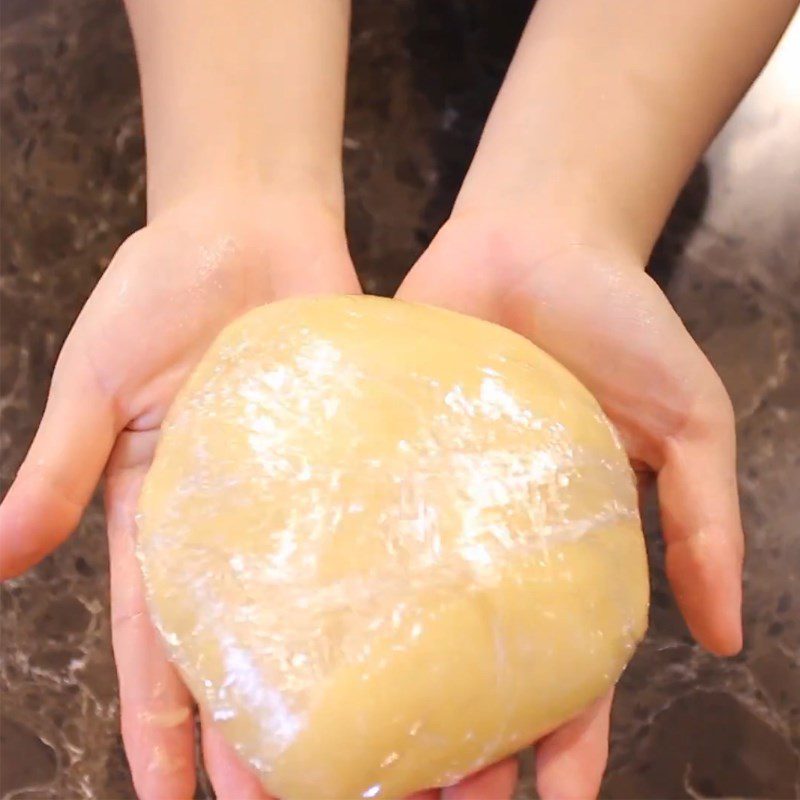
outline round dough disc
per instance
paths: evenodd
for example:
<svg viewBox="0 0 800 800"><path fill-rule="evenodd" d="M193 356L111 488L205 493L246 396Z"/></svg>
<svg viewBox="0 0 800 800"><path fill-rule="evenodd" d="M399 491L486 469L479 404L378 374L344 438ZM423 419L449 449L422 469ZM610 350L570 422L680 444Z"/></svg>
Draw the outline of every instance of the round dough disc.
<svg viewBox="0 0 800 800"><path fill-rule="evenodd" d="M322 297L281 301L252 311L223 331L194 372L169 413L140 501L139 546L153 616L190 689L273 794L286 800L404 796L417 789L446 785L527 745L580 711L615 683L646 627L648 586L646 560L632 472L617 435L590 393L566 370L527 340L499 326L439 309L372 297Z"/></svg>

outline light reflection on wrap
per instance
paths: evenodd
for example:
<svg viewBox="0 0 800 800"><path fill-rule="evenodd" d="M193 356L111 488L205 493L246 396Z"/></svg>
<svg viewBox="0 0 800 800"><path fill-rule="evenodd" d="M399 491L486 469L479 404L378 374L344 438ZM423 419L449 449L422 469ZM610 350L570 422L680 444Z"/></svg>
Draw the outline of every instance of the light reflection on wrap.
<svg viewBox="0 0 800 800"><path fill-rule="evenodd" d="M399 797L418 789L447 784L522 747L576 713L615 682L645 629L648 591L645 555L632 474L618 438L591 395L563 368L523 338L495 325L441 310L365 296L287 300L252 311L221 333L171 409L140 503L139 547L154 618L189 686L242 756L258 770L267 788L281 798Z"/></svg>

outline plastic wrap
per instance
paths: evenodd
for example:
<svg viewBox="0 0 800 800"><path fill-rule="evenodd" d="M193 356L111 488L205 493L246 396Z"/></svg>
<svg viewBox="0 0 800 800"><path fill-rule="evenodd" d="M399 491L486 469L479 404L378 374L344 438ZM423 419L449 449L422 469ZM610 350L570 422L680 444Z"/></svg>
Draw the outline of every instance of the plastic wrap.
<svg viewBox="0 0 800 800"><path fill-rule="evenodd" d="M226 329L212 346L171 409L140 502L139 545L152 613L174 659L195 696L272 793L283 799L400 797L418 789L448 784L532 742L579 711L616 681L646 627L648 589L646 561L632 473L617 436L592 396L567 371L528 341L498 326L442 310L366 296L287 300L254 310Z"/></svg>

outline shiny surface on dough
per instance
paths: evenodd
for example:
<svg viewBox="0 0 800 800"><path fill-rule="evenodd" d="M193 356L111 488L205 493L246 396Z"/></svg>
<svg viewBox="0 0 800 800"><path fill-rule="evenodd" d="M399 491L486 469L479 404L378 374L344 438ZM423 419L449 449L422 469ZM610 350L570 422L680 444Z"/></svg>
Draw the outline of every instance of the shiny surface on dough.
<svg viewBox="0 0 800 800"><path fill-rule="evenodd" d="M573 715L615 682L647 625L647 570L632 474L618 439L591 395L563 368L525 339L497 326L449 312L375 297L288 300L257 309L227 328L210 349L172 408L140 502L140 550L155 620L191 688L241 754L259 771L267 788L282 798L395 797L432 785L443 785L520 748Z"/></svg>

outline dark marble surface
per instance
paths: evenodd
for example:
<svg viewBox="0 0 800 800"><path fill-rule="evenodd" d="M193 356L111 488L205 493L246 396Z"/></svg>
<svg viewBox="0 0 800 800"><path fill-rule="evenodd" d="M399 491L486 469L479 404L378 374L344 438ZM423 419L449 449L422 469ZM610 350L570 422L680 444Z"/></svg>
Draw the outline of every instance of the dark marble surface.
<svg viewBox="0 0 800 800"><path fill-rule="evenodd" d="M737 410L743 511L749 542L746 581L746 646L742 656L722 662L702 653L688 638L660 573L657 524L648 519L654 574L651 632L622 681L615 710L611 757L604 798L800 797L800 256L800 19L762 78L718 139L686 189L654 258L652 271L723 376ZM1 477L6 489L36 426L60 342L116 246L143 221L143 147L135 64L124 16L116 0L0 0L2 16L2 180L0 184L2 249L0 370ZM356 0L346 145L349 226L353 250L366 290L389 294L446 215L527 9L518 1L492 10L492 3ZM133 798L120 742L107 613L107 562L101 509L94 503L76 536L37 569L2 588L2 708L0 798Z"/></svg>

